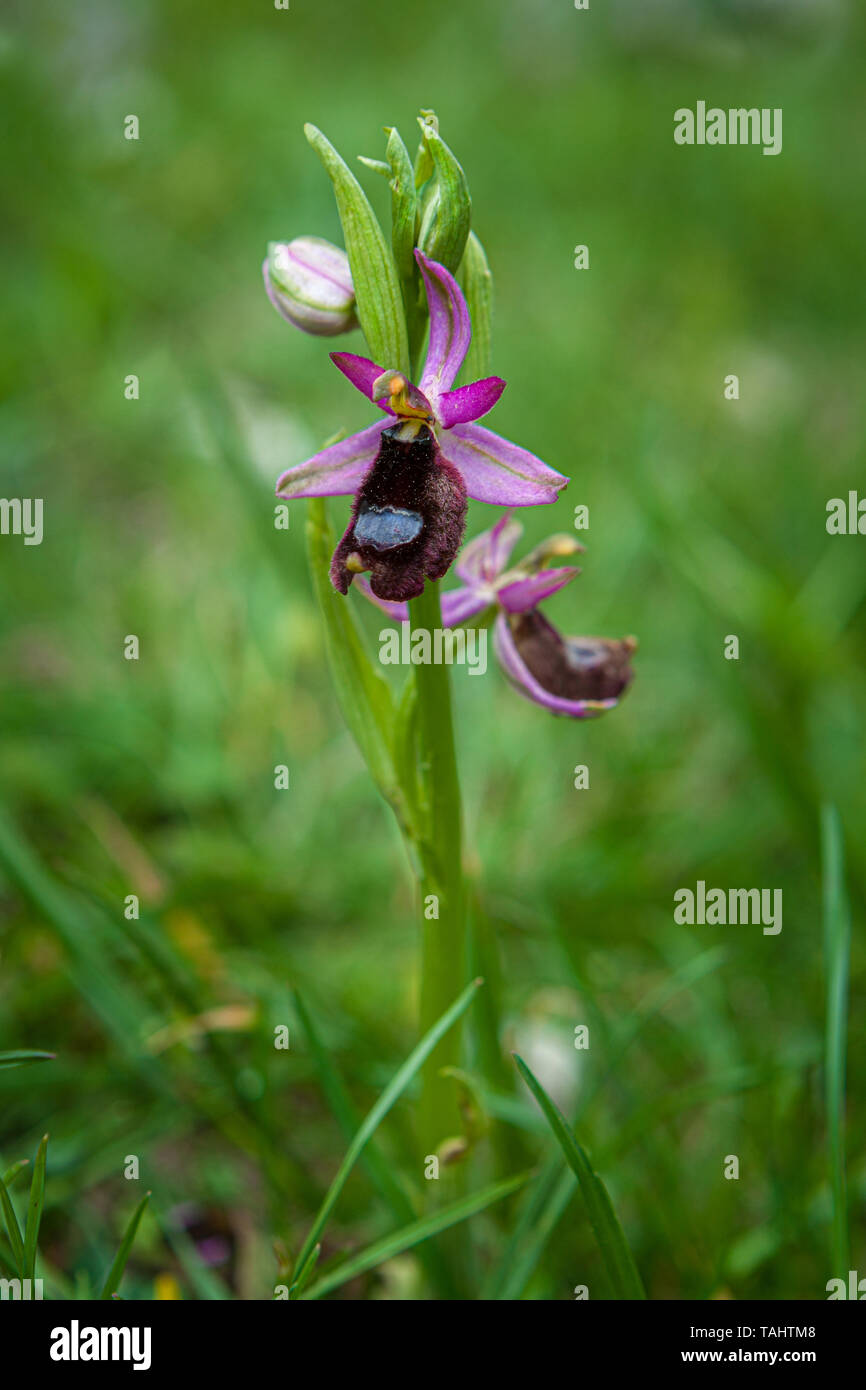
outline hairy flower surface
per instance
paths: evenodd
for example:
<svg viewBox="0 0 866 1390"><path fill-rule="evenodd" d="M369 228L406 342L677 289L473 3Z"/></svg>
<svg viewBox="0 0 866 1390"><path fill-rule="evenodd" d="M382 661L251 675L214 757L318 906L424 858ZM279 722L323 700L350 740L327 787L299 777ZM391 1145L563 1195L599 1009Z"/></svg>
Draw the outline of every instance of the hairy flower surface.
<svg viewBox="0 0 866 1390"><path fill-rule="evenodd" d="M615 706L633 680L630 659L637 647L635 638L564 637L540 612L537 605L570 582L581 571L575 566L549 567L549 560L571 556L584 548L567 535L550 537L517 564L508 569L509 558L524 528L508 513L489 529L464 546L456 565L463 586L442 595L442 622L452 628L492 609L497 609L494 628L494 647L501 667L518 692L554 713L575 718L593 717ZM361 590L395 621L408 621L409 612L406 604L383 602L365 581L360 582Z"/></svg>
<svg viewBox="0 0 866 1390"><path fill-rule="evenodd" d="M421 594L426 579L440 579L453 562L463 535L467 498L509 507L551 503L568 480L528 451L475 423L495 405L506 383L494 376L452 390L470 343L471 329L468 307L454 277L445 268L415 250L429 305L430 327L427 358L417 387L397 371L351 353L331 353L333 362L362 393L382 410L385 418L348 439L337 442L280 476L276 495L289 499L306 496L355 495L351 519L332 560L331 580L345 594L355 575L369 571L372 595L385 601L404 601Z"/></svg>

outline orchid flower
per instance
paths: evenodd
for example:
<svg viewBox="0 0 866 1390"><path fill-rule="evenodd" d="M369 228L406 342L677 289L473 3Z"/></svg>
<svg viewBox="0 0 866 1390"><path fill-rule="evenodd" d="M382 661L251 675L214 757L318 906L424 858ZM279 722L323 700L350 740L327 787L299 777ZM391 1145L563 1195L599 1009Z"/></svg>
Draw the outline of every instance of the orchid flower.
<svg viewBox="0 0 866 1390"><path fill-rule="evenodd" d="M575 566L549 567L548 561L584 550L579 543L567 535L551 536L511 569L507 563L524 527L507 512L494 526L465 545L455 567L463 585L442 595L442 622L451 628L489 611L495 611L494 649L504 672L518 692L556 714L577 718L593 717L616 706L633 678L629 660L638 645L633 637L616 640L593 637L563 637L539 611L538 604L568 584L581 571ZM363 579L358 586L380 609L397 621L409 621L409 605L381 600Z"/></svg>
<svg viewBox="0 0 866 1390"><path fill-rule="evenodd" d="M497 403L506 382L494 376L452 390L471 340L470 316L463 294L450 272L415 249L427 296L430 320L428 355L417 387L400 372L351 353L331 353L335 365L386 417L347 439L334 443L279 477L276 496L288 499L308 496L355 495L350 523L334 554L329 575L335 588L345 595L355 575L369 571L372 595L386 601L405 601L422 593L426 579L439 580L452 564L464 533L467 498L507 507L550 503L568 480L530 452L475 423Z"/></svg>

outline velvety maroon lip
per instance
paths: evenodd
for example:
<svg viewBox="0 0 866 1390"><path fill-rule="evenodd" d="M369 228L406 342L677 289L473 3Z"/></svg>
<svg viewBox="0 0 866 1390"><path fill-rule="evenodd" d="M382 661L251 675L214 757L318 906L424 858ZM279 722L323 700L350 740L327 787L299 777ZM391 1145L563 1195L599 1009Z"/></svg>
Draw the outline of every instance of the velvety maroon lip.
<svg viewBox="0 0 866 1390"><path fill-rule="evenodd" d="M333 556L330 574L335 588L346 594L356 574L369 571L371 591L380 599L402 602L420 595L427 580L440 579L452 565L463 535L467 502L465 486L459 474L440 454L434 432L423 423L408 437L403 437L404 425L397 423L382 430L379 452L355 498L351 520Z"/></svg>

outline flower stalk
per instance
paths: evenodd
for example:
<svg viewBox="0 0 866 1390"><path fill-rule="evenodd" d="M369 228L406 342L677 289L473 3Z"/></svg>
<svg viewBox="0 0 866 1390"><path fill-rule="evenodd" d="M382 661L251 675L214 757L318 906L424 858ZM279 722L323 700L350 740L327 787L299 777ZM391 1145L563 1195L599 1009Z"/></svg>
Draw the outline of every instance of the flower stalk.
<svg viewBox="0 0 866 1390"><path fill-rule="evenodd" d="M417 700L417 749L420 798L426 824L422 853L420 890L422 909L420 1028L424 1033L466 984L466 898L462 863L462 805L455 747L449 667L432 663L415 668ZM461 1128L454 1083L441 1074L443 1068L460 1065L460 1034L456 1027L440 1042L423 1067L419 1131L425 1153L434 1153L445 1139L456 1136ZM442 625L438 584L428 583L423 593L409 604L412 629L434 630Z"/></svg>

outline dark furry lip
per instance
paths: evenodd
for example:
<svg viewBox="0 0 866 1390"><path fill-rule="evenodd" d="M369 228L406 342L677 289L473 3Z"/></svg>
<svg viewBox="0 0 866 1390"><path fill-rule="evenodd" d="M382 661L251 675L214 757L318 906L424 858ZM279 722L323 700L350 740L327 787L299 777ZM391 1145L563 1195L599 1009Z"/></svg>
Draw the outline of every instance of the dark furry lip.
<svg viewBox="0 0 866 1390"><path fill-rule="evenodd" d="M536 609L510 618L510 626L515 645L527 668L545 690L552 695L572 700L600 700L617 699L623 694L633 678L630 659L634 651L633 639L616 640L592 637L563 637Z"/></svg>
<svg viewBox="0 0 866 1390"><path fill-rule="evenodd" d="M350 523L332 558L331 581L340 592L346 594L355 574L370 571L370 587L377 597L398 602L419 596L427 580L442 578L454 560L463 535L467 503L466 488L459 471L442 456L434 431L424 422L408 434L404 421L382 430L378 454L357 493Z"/></svg>

